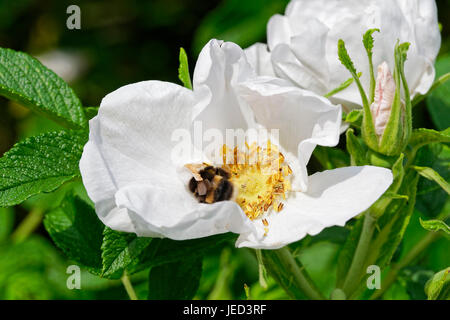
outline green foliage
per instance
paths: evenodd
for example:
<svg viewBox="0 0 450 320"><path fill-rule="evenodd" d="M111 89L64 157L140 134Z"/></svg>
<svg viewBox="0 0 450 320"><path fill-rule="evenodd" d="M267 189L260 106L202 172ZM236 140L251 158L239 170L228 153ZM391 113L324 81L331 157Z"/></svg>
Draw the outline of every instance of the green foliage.
<svg viewBox="0 0 450 320"><path fill-rule="evenodd" d="M432 143L436 143L440 142L445 143L450 143L450 127L442 131L437 131L430 129L423 128L419 128L412 131L411 137L409 141L409 146L411 147L411 151L409 152L409 156L412 160L416 155L417 150L426 145Z"/></svg>
<svg viewBox="0 0 450 320"><path fill-rule="evenodd" d="M384 268L390 261L402 238L414 209L415 199L418 177L416 173L411 170L405 174L403 182L398 191L399 194L406 195L409 199L396 199L391 202L387 208L385 214L379 219L377 224L380 230L376 235L369 251L370 253L368 260L368 264L375 264L382 268Z"/></svg>
<svg viewBox="0 0 450 320"><path fill-rule="evenodd" d="M78 98L70 87L52 71L43 66L39 61L24 53L8 49L0 48L0 94L10 99L18 102L38 113L48 117L70 128L77 129L86 128L86 120L82 108L81 103Z"/></svg>
<svg viewBox="0 0 450 320"><path fill-rule="evenodd" d="M140 261L136 261L145 248L151 244L152 240L151 238L138 237L134 234L130 233L117 232L107 227L104 230L102 246L101 245L102 253L102 261L103 267L101 276L112 279L117 279L121 277L129 265L134 263L135 265ZM134 272L126 272L130 274Z"/></svg>
<svg viewBox="0 0 450 320"><path fill-rule="evenodd" d="M180 63L178 71L178 76L181 81L185 87L192 90L192 86L191 79L189 71L188 60L185 50L181 47L180 50L179 59Z"/></svg>
<svg viewBox="0 0 450 320"><path fill-rule="evenodd" d="M22 202L31 196L43 192L50 192L56 189L64 183L80 175L78 165L86 139L86 135L70 131L59 131L57 132L52 132L29 138L17 144L0 159L0 206L10 206L18 204Z"/></svg>
<svg viewBox="0 0 450 320"><path fill-rule="evenodd" d="M440 185L442 189L443 189L448 193L446 194L450 194L450 184L444 179L435 171L431 168L425 167L414 166L414 168L419 174L427 179L435 182Z"/></svg>
<svg viewBox="0 0 450 320"><path fill-rule="evenodd" d="M434 217L438 215L444 206L447 199L448 199L448 195L438 184L423 177L421 177L418 184L417 199L417 209L429 217ZM435 171L448 182L450 178L450 172L448 169L450 166L450 148L445 145L438 143L430 144L423 147L418 151L414 164L421 167L427 167L431 168Z"/></svg>
<svg viewBox="0 0 450 320"><path fill-rule="evenodd" d="M352 76L357 86L361 96L363 111L362 132L362 136L367 145L374 150L378 150L378 138L375 132L374 124L367 96L357 74L356 69L349 55L345 46L345 42L341 39L339 39L338 44L338 55L339 59L344 67L346 67Z"/></svg>
<svg viewBox="0 0 450 320"><path fill-rule="evenodd" d="M344 121L356 126L360 127L361 124L360 123L362 119L363 115L363 114L362 110L354 109L356 110L353 110L345 116Z"/></svg>
<svg viewBox="0 0 450 320"><path fill-rule="evenodd" d="M1 243L6 240L12 231L12 230L14 226L14 213L12 208L0 208L0 243Z"/></svg>
<svg viewBox="0 0 450 320"><path fill-rule="evenodd" d="M450 127L450 81L446 81L446 82L439 86L434 90L427 96L426 101L427 107L432 119L434 124L438 130L442 130L446 129ZM450 55L439 57L435 65L436 73L436 77L440 77L447 73L450 69Z"/></svg>
<svg viewBox="0 0 450 320"><path fill-rule="evenodd" d="M351 157L351 165L354 165L359 166L364 165L368 163L367 156L367 151L363 146L358 139L354 134L354 130L349 128L346 132L346 142L347 150Z"/></svg>
<svg viewBox="0 0 450 320"><path fill-rule="evenodd" d="M370 102L371 104L374 100L375 90L376 83L374 74L373 63L373 58L372 60L374 43L373 34L375 32L380 32L380 30L378 29L370 29L364 34L363 39L363 43L367 53L369 61L370 83Z"/></svg>
<svg viewBox="0 0 450 320"><path fill-rule="evenodd" d="M384 214L377 220L376 230L369 247L367 251L368 253L364 265L377 265L382 269L389 264L402 239L414 208L416 187L417 186L418 176L412 169L405 176L399 190L399 194L406 195L408 199L401 198L399 199L392 199L386 209ZM360 237L363 229L363 223L362 219L358 219L345 243L338 260L338 278L337 287L342 287L346 275L350 267ZM352 298L358 297L365 289L365 281L361 278L359 287L356 292L352 294Z"/></svg>
<svg viewBox="0 0 450 320"><path fill-rule="evenodd" d="M353 78L349 78L338 86L338 87L325 94L324 97L329 98L338 93L344 90L350 86L354 81L354 79ZM362 74L360 71L357 75L358 77L359 78L360 78Z"/></svg>
<svg viewBox="0 0 450 320"><path fill-rule="evenodd" d="M323 168L327 170L337 168L348 166L350 163L350 159L349 155L342 150L341 149L317 146L314 151L314 156L319 162Z"/></svg>
<svg viewBox="0 0 450 320"><path fill-rule="evenodd" d="M231 233L227 233L225 234L217 235L204 238L180 241L167 239L153 239L151 245L144 250L139 258L141 265L134 267L139 270L143 268L158 266L163 264L170 263L177 261L179 258L188 254L190 258L200 257L204 255L217 247L227 241L235 241L237 236Z"/></svg>
<svg viewBox="0 0 450 320"><path fill-rule="evenodd" d="M366 32L363 36L363 43L369 57L371 58L373 53L372 53L374 45L373 33L378 32L380 32L380 29L376 28L372 29L370 29L366 31Z"/></svg>
<svg viewBox="0 0 450 320"><path fill-rule="evenodd" d="M215 10L211 11L199 25L194 38L193 47L197 54L201 49L210 39L214 38L234 42L244 48L265 39L267 23L270 17L274 14L283 12L289 0L268 0L252 1L230 0L224 0Z"/></svg>
<svg viewBox="0 0 450 320"><path fill-rule="evenodd" d="M54 242L65 254L69 258L85 266L91 271L96 274L100 274L103 269L102 260L102 252L101 250L103 238L103 232L104 226L98 218L93 208L77 196L72 194L68 194L59 207L46 214L44 221L44 225L47 231Z"/></svg>
<svg viewBox="0 0 450 320"><path fill-rule="evenodd" d="M149 299L160 300L170 299L171 300L187 300L193 298L198 289L202 271L202 257L193 258L184 256L182 260L157 266L151 268L149 278Z"/></svg>
<svg viewBox="0 0 450 320"><path fill-rule="evenodd" d="M428 281L426 285L425 290L428 296L428 300L450 300L450 268L446 269L441 271L437 273Z"/></svg>
<svg viewBox="0 0 450 320"><path fill-rule="evenodd" d="M85 114L87 119L89 120L93 118L98 114L99 108L100 107L86 107L84 108L84 112Z"/></svg>
<svg viewBox="0 0 450 320"><path fill-rule="evenodd" d="M338 56L340 61L348 70L352 75L354 80L358 80L357 73L356 69L352 60L349 55L347 50L345 46L345 42L341 39L339 39L338 44Z"/></svg>
<svg viewBox="0 0 450 320"><path fill-rule="evenodd" d="M278 266L282 265L280 258L277 254L276 250L262 250L264 264L266 268L274 280L284 289L291 299L295 299L302 300L306 299L306 296L293 280L293 277L290 271L283 268L279 268Z"/></svg>
<svg viewBox="0 0 450 320"><path fill-rule="evenodd" d="M138 237L134 234L114 231L104 226L98 218L93 208L78 196L72 193L68 193L59 206L45 215L44 225L56 245L71 259L85 266L93 273L109 279L119 279L125 271L130 275L148 268L174 262L185 256L188 251L191 258L198 258L227 240L234 239L233 235L227 234L185 241L176 241L168 239L157 239Z"/></svg>
<svg viewBox="0 0 450 320"><path fill-rule="evenodd" d="M446 233L446 234L450 234L450 228L444 221L436 219L432 220L428 220L424 221L425 220L420 219L420 223L424 229L435 232L440 231L442 231Z"/></svg>
<svg viewBox="0 0 450 320"><path fill-rule="evenodd" d="M337 277L336 288L342 288L345 279L348 271L352 262L353 257L362 231L363 225L363 219L358 219L353 225L349 234L339 254L339 257L337 263Z"/></svg>
<svg viewBox="0 0 450 320"><path fill-rule="evenodd" d="M52 245L43 238L33 237L17 244L5 243L0 245L0 299L57 299L64 296L68 297L73 296L65 286L65 280L66 276L64 266L60 257Z"/></svg>

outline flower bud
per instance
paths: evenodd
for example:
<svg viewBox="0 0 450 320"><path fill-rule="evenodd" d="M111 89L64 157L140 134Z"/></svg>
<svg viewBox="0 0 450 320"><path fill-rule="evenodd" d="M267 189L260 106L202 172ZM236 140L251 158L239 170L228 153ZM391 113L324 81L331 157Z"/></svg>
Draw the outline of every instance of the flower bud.
<svg viewBox="0 0 450 320"><path fill-rule="evenodd" d="M383 134L391 114L392 105L394 100L395 90L395 82L392 75L386 62L384 62L378 66L378 72L376 82L374 101L371 105L370 108L372 115L373 123L374 121L375 132L378 137L381 137Z"/></svg>
<svg viewBox="0 0 450 320"><path fill-rule="evenodd" d="M403 44L397 44L395 50L395 66L394 75L390 72L388 64L384 62L378 66L378 73L374 90L373 101L370 106L370 112L364 113L364 117L362 130L364 140L372 150L386 156L396 156L402 153L407 144L411 134L412 129L411 118L411 103L408 86L404 74L404 65L409 44L405 43Z"/></svg>

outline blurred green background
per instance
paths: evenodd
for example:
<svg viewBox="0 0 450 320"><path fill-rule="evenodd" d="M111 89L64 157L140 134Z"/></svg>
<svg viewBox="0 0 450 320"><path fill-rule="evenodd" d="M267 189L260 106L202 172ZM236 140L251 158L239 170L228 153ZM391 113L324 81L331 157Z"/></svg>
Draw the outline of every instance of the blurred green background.
<svg viewBox="0 0 450 320"><path fill-rule="evenodd" d="M210 38L229 40L246 47L258 41L265 42L266 24L271 15L283 12L288 0L260 0L256 1L228 0L167 0L133 1L105 0L96 1L36 0L0 0L0 46L22 51L37 57L69 82L85 106L98 106L103 96L125 84L152 79L179 82L177 77L179 47L184 47L188 54L192 73L198 52ZM40 222L45 211L57 204L66 190L74 187L84 193L80 181L66 185L54 194L36 196L16 208L0 209L0 299L128 299L120 282L101 279L82 270L82 290L68 290L66 286L66 267L71 264L52 243ZM197 299L245 299L244 283L250 286L251 299L287 299L285 293L270 279L267 291L258 284L258 266L254 256L249 250L235 250L232 244L228 244L205 257L203 277ZM295 247L300 249L300 259L325 293L330 293L335 276L337 256L348 230L336 227L325 230L318 237L302 239ZM386 294L384 298L399 299L416 299L425 298L423 287L426 280L434 273L450 265L450 247L448 241L441 239L432 245L415 265L404 270L395 284ZM11 148L14 143L25 137L59 128L54 122L36 116L27 109L0 97L0 155ZM447 194L430 182L421 179L417 208L395 260L405 254L426 232L421 227L417 218L433 218L444 210L450 210ZM446 86L438 90L414 110L415 127L446 129L450 121L450 87ZM450 71L450 0L437 0L443 39L437 68L438 75ZM444 178L449 179L450 152L447 146L433 145L420 151L423 164L435 168ZM81 9L81 30L67 30L66 25L66 7L76 3ZM148 270L131 277L140 297L146 297ZM436 160L429 164L432 154ZM313 161L312 166L321 167Z"/></svg>

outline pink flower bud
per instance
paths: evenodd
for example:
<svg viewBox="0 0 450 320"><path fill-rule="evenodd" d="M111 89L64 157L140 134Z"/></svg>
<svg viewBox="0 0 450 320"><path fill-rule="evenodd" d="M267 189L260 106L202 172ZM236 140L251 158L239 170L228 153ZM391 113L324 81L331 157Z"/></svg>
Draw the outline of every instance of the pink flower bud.
<svg viewBox="0 0 450 320"><path fill-rule="evenodd" d="M386 62L384 62L378 66L378 71L377 75L375 92L374 101L370 107L374 123L375 129L376 134L379 136L383 135L385 129L387 124L390 117L392 105L394 100L395 90L396 89L395 82L392 75Z"/></svg>

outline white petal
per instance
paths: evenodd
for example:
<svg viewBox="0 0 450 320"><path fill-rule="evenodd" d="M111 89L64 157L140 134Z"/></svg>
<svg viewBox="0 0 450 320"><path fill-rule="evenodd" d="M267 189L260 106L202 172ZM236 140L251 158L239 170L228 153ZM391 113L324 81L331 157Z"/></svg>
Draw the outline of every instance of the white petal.
<svg viewBox="0 0 450 320"><path fill-rule="evenodd" d="M320 79L320 76L303 64L294 53L291 46L284 44L279 44L272 51L271 59L276 75L289 81L301 88L303 88L322 94L326 93L327 89Z"/></svg>
<svg viewBox="0 0 450 320"><path fill-rule="evenodd" d="M264 76L275 76L270 57L270 53L266 44L256 43L246 49L244 49L247 59L250 64L255 70L257 75Z"/></svg>
<svg viewBox="0 0 450 320"><path fill-rule="evenodd" d="M135 183L163 186L169 189L173 184L180 183L176 167L172 162L171 153L176 142L170 140L173 130L181 128L189 128L191 110L193 103L193 92L173 84L154 81L149 81L125 86L115 91L104 98L101 104L98 115L90 121L90 135L89 140L84 149L80 164L80 169L83 181L89 196L95 204L98 216L108 226L116 230L135 232L136 227L132 218L126 209L118 209L115 205L115 193L121 189Z"/></svg>
<svg viewBox="0 0 450 320"><path fill-rule="evenodd" d="M249 110L241 108L235 90L236 84L257 75L247 60L245 54L241 48L235 44L230 42L221 42L213 39L204 47L199 56L194 73L194 90L200 101L194 106L193 119L203 122L203 131L210 129L219 130L224 134L226 129L247 129L249 123L253 122L253 116Z"/></svg>
<svg viewBox="0 0 450 320"><path fill-rule="evenodd" d="M392 71L394 66L394 47L397 40L411 43L405 67L406 76L412 96L429 91L435 75L433 65L439 50L441 38L438 26L435 0L349 0L345 1L335 0L296 0L289 3L285 16L273 16L274 22L268 24L268 42L272 52L272 61L277 75L293 82L302 88L309 89L321 94L323 89L312 79L317 79L326 84L326 68L320 70L307 74L300 65L304 65L302 54L306 56L309 51L306 44L311 41L297 41L301 45L295 48L293 39L321 39L324 31L319 28L306 28L312 17L330 29L326 37L326 59L329 71L326 92L333 90L350 77L349 73L340 63L337 56L337 39L343 39L357 70L362 72L361 80L365 89L369 89L368 59L361 42L363 34L370 28L379 28L382 32L374 34L375 42L373 62L375 66L386 60ZM349 109L356 105L362 106L361 99L357 88L353 83L349 88L335 95L333 101L340 101L344 107ZM314 58L321 55L315 53ZM295 62L295 56L299 62ZM315 49L314 52L321 52Z"/></svg>
<svg viewBox="0 0 450 320"><path fill-rule="evenodd" d="M307 235L315 235L321 232L324 228L336 225L343 227L348 220L369 208L388 188L392 182L392 173L388 169L370 166L362 167L346 167L317 173L309 177L309 188L307 193L297 193L294 198L289 198L283 209L278 213L270 213L267 218L269 230L267 236L260 241L251 235L243 235L239 237L236 246L269 249L276 249L301 239ZM255 226L260 229L265 228L260 220L254 220Z"/></svg>
<svg viewBox="0 0 450 320"><path fill-rule="evenodd" d="M311 92L300 89L278 79L266 77L251 80L241 84L240 89L241 96L254 112L256 120L268 130L279 129L279 142L284 150L298 157L303 171L303 176L300 188L306 191L306 166L316 145L329 146L335 146L339 140L341 117L341 108L332 104L326 99Z"/></svg>
<svg viewBox="0 0 450 320"><path fill-rule="evenodd" d="M277 14L270 18L267 27L267 34L268 46L271 51L279 44L290 44L291 30L289 23L289 20L284 16Z"/></svg>
<svg viewBox="0 0 450 320"><path fill-rule="evenodd" d="M240 234L252 233L258 237L258 231L236 203L231 201L223 201L212 204L199 204L191 194L186 198L187 192L184 185L180 184L170 189L154 187L147 185L131 185L118 191L115 197L118 208L127 208L131 213L131 218L135 212L136 232L139 236L150 236L149 231L159 233L171 239L180 240L199 238L221 233L232 232Z"/></svg>
<svg viewBox="0 0 450 320"><path fill-rule="evenodd" d="M82 157L80 161L80 169L83 179L83 183L88 191L89 197L94 201L97 215L104 224L115 230L126 232L135 232L135 229L126 209L119 209L115 207L114 194L116 190L115 184L110 172L106 166L102 156L95 142L91 140L85 145Z"/></svg>

